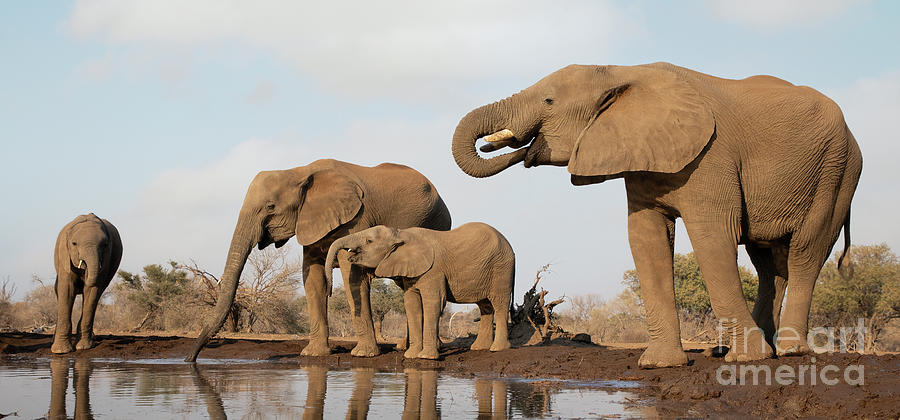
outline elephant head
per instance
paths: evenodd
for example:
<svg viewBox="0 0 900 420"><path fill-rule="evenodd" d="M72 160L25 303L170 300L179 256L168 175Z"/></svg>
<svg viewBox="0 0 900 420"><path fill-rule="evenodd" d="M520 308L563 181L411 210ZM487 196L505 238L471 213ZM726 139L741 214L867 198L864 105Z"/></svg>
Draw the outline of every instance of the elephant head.
<svg viewBox="0 0 900 420"><path fill-rule="evenodd" d="M254 245L261 249L271 244L281 247L295 234L299 243L305 247L314 244L339 227L354 219L362 208L363 190L358 181L338 169L317 164L281 171L261 171L251 183L241 207L227 257L224 272L220 281L217 301L212 320L203 329L186 361L195 361L200 350L212 336L216 334L224 323L234 300L238 282L247 259ZM306 276L306 264L304 264L304 279Z"/></svg>
<svg viewBox="0 0 900 420"><path fill-rule="evenodd" d="M714 134L715 124L713 115L699 92L681 78L676 67L664 62L639 66L593 66L571 65L552 73L526 89L505 99L473 110L460 121L453 136L452 150L455 161L462 170L473 177L489 177L523 160L526 167L541 165L567 166L574 185L592 183L623 176L624 172L641 171L672 173L680 171L700 154ZM518 150L488 158L481 157L474 147L480 137L488 142L480 151L488 153L508 146Z"/></svg>
<svg viewBox="0 0 900 420"><path fill-rule="evenodd" d="M84 280L85 286L91 286L97 284L98 276L104 265L111 260L112 246L106 226L102 220L91 212L90 214L78 216L67 229L65 236L65 247L61 249L64 254L58 256L64 264L67 259L72 271L84 273Z"/></svg>
<svg viewBox="0 0 900 420"><path fill-rule="evenodd" d="M347 250L350 255L348 259L353 264L373 269L376 276L385 278L396 277L419 277L432 267L434 259L433 247L418 235L406 230L400 230L383 226L376 226L341 238L333 242L327 254L325 272L328 283L332 282L332 271L336 263L337 252L342 249Z"/></svg>

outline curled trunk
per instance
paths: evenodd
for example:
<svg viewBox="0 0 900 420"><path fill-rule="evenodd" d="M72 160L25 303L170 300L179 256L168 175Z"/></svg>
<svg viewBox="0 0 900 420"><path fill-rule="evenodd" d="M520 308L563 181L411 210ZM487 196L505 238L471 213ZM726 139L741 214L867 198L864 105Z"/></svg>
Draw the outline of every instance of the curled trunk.
<svg viewBox="0 0 900 420"><path fill-rule="evenodd" d="M475 146L478 139L505 129L511 129L517 136L525 133L515 133L515 128L509 127L510 122L504 109L508 107L507 100L483 106L472 111L465 116L458 125L453 136L452 151L455 160L460 169L469 175L475 177L486 177L494 175L513 165L523 161L527 152L527 148L521 149L489 158L484 158L479 155ZM496 146L492 146L487 150L496 150Z"/></svg>
<svg viewBox="0 0 900 420"><path fill-rule="evenodd" d="M212 317L203 329L195 342L190 354L185 358L185 362L195 362L200 351L208 342L222 327L229 313L235 298L237 286L243 269L252 248L256 243L260 235L247 232L249 224L243 216L242 222L236 227L230 247L224 272L219 284L216 304Z"/></svg>
<svg viewBox="0 0 900 420"><path fill-rule="evenodd" d="M326 290L330 297L333 283L333 270L337 262L336 260L337 252L350 246L351 242L358 234L348 235L333 242L328 251L325 261Z"/></svg>

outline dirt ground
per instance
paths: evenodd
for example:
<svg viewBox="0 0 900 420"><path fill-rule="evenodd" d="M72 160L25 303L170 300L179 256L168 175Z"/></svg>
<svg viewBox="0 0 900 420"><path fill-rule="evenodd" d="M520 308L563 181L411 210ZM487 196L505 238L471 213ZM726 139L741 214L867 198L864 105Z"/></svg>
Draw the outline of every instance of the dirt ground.
<svg viewBox="0 0 900 420"><path fill-rule="evenodd" d="M728 372L718 372L729 367L722 358L714 356L701 345L687 351L692 363L687 367L648 370L638 369L637 362L642 350L640 345L601 346L567 341L538 346L521 347L501 352L469 351L463 339L444 344L439 361L405 360L392 344L381 344L382 355L372 358L356 358L349 355L353 341L332 340L333 355L324 357L302 357L298 354L306 341L293 336L229 336L213 340L200 354L201 358L251 359L304 364L320 364L335 368L371 366L384 370L401 370L405 367L434 368L460 375L491 375L533 378L559 378L583 380L620 380L637 381L646 385L634 390L641 397L633 404L653 407L660 417L753 417L900 418L900 355L862 355L854 353L821 354L765 360L753 364L776 375L778 371L793 372L791 385L778 384L773 375L767 385L765 373L760 373L755 382L753 372L741 376L740 365L734 367L738 374L734 384L720 384L718 378L732 379ZM183 358L187 353L194 339L174 336L100 335L97 348L75 353L73 357L126 358ZM0 364L3 357L50 357L51 336L46 334L2 333L0 339ZM838 379L835 385L823 385L821 373L826 368L825 380ZM855 385L861 369L864 383ZM810 372L816 369L814 386ZM803 386L798 383L798 376L805 379Z"/></svg>

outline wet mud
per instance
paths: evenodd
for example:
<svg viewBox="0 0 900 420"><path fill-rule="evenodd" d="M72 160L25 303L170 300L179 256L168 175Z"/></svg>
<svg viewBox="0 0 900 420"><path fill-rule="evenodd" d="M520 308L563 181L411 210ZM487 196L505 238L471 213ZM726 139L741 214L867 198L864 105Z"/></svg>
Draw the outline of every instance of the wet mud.
<svg viewBox="0 0 900 420"><path fill-rule="evenodd" d="M405 368L436 369L460 375L499 376L597 381L637 381L641 387L627 389L640 396L632 404L653 409L661 417L701 417L705 416L863 418L900 418L900 354L864 355L853 353L829 353L764 360L745 364L731 364L700 346L688 351L690 366L647 370L638 368L637 361L643 349L638 346L602 346L562 340L550 344L516 348L501 352L469 351L465 339L443 344L440 360L406 360L393 344L381 344L382 355L371 358L357 358L350 355L354 342L331 339L334 355L319 357L306 357L299 354L306 341L292 336L227 336L213 340L201 353L198 363L202 365L205 359L244 359L323 366L333 369L369 367L390 371L401 371ZM67 355L73 357L137 359L182 358L187 354L194 340L186 337L170 336L99 335L97 347ZM1 333L0 338L0 357L38 358L55 356L50 351L52 336L47 334Z"/></svg>

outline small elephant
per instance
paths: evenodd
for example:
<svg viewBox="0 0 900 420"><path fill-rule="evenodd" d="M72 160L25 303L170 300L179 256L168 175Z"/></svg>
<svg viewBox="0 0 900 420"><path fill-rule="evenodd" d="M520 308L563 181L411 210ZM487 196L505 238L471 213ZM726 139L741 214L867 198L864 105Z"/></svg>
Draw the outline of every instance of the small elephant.
<svg viewBox="0 0 900 420"><path fill-rule="evenodd" d="M82 316L79 321L80 338L74 349L81 350L88 349L94 346L93 333L93 324L95 312L101 295L116 274L122 255L122 243L117 229L108 221L91 213L78 216L64 227L59 234L54 253L54 262L57 275L55 287L58 311L56 331L51 349L53 353L67 353L74 350L70 341L72 308L76 294L83 294Z"/></svg>
<svg viewBox="0 0 900 420"><path fill-rule="evenodd" d="M468 223L449 231L438 231L420 228L399 229L378 226L338 239L331 245L326 260L325 274L330 279L340 251L348 252L350 264L374 269L375 276L394 279L402 285L409 332L409 347L403 356L411 358L437 359L439 354L438 321L446 302L477 304L482 314L478 335L471 348L475 350L489 349L493 352L510 348L507 323L515 273L515 255L506 238L494 228L484 223ZM496 317L496 335L492 325Z"/></svg>

